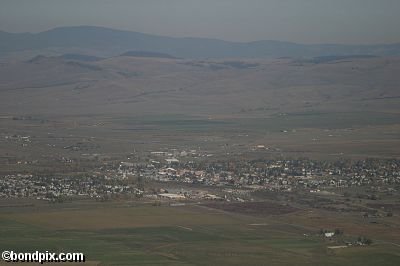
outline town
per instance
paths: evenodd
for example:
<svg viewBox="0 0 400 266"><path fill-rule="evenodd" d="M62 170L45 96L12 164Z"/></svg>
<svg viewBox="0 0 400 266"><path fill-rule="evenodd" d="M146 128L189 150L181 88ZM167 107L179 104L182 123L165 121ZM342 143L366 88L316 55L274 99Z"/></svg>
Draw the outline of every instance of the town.
<svg viewBox="0 0 400 266"><path fill-rule="evenodd" d="M345 189L356 187L367 187L370 193L357 196L369 199L377 199L376 193L394 194L400 185L400 160L392 159L388 160L380 159L321 161L306 159L283 159L269 160L261 159L248 161L236 159L222 160L210 159L208 155L203 158L189 156L191 152L173 150L172 152L149 152L142 158L138 157L122 162L107 162L90 172L80 175L53 175L23 174L5 175L0 178L0 198L33 198L55 202L61 202L66 199L72 200L78 198L110 199L114 197L123 196L136 198L143 197L167 198L173 200L195 199L235 201L242 202L252 200L251 193L255 191L266 191L292 193L297 192L312 194L336 193L338 191L343 194Z"/></svg>

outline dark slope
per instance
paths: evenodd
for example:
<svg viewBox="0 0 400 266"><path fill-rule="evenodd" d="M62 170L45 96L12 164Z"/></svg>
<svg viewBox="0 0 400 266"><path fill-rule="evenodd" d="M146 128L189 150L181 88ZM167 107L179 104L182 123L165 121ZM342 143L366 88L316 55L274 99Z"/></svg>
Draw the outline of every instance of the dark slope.
<svg viewBox="0 0 400 266"><path fill-rule="evenodd" d="M129 51L122 54L120 55L123 56L139 57L148 58L157 58L174 59L179 59L175 57L167 54L155 52L139 51Z"/></svg>

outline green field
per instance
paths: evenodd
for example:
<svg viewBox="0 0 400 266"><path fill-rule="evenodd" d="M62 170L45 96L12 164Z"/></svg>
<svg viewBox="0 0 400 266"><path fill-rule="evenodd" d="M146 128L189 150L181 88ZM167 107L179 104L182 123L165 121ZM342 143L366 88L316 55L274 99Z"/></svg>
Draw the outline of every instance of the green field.
<svg viewBox="0 0 400 266"><path fill-rule="evenodd" d="M2 250L26 251L83 252L86 256L86 260L94 265L364 265L400 265L400 248L390 244L376 243L369 247L353 247L342 249L329 249L330 243L315 234L317 228L297 226L285 222L285 216L254 217L228 213L196 206L184 206L178 207L142 205L134 207L115 204L94 204L76 209L74 208L42 206L11 211L4 208L0 215L0 245Z"/></svg>

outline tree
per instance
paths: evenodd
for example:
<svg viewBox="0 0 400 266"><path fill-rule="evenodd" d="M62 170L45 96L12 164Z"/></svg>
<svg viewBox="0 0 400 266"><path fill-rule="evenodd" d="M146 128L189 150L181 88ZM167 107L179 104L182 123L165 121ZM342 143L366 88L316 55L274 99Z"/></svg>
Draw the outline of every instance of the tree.
<svg viewBox="0 0 400 266"><path fill-rule="evenodd" d="M142 175L140 174L139 173L138 180L138 186L137 184L138 189L142 190L143 192L144 190L144 179Z"/></svg>
<svg viewBox="0 0 400 266"><path fill-rule="evenodd" d="M367 238L365 238L363 242L363 243L367 245L371 245L373 242L371 239Z"/></svg>
<svg viewBox="0 0 400 266"><path fill-rule="evenodd" d="M343 233L344 232L339 229L337 227L334 232L336 236L337 235L342 235Z"/></svg>

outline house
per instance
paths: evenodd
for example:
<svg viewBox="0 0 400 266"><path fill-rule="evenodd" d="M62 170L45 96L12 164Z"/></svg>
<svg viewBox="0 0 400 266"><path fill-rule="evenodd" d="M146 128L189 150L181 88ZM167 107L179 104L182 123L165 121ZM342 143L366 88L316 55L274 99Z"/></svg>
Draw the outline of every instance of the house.
<svg viewBox="0 0 400 266"><path fill-rule="evenodd" d="M165 159L168 164L177 163L179 163L179 160L175 158L168 158L170 159Z"/></svg>
<svg viewBox="0 0 400 266"><path fill-rule="evenodd" d="M326 238L329 238L334 236L336 234L333 232L325 232L324 235Z"/></svg>

